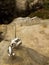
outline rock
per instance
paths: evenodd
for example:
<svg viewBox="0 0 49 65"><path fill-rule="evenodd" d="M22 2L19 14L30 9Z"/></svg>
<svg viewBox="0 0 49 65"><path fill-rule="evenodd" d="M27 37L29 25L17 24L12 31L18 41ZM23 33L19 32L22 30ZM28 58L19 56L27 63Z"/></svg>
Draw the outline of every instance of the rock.
<svg viewBox="0 0 49 65"><path fill-rule="evenodd" d="M43 0L34 0L34 1L29 4L31 5L29 5L31 9L35 10L43 7Z"/></svg>
<svg viewBox="0 0 49 65"><path fill-rule="evenodd" d="M24 26L18 26L17 28L17 22L21 23L20 22L22 21L23 22L27 21L26 23L26 25L28 21L29 21L33 21L31 22L32 24L34 20L35 21L38 22L36 21L40 22L40 19L36 17L32 18L27 17L25 18L21 18L23 17L19 18L16 18L15 23L14 20L11 24L7 25L7 32L5 38L8 40L4 41L4 39L1 43L0 41L0 64L3 65L49 65L49 19L45 20L43 20L44 23L42 24L36 24L38 25L34 24L36 25L32 25L26 26L28 25ZM9 57L7 51L9 45L11 40L15 38L15 30L16 30L16 37L19 37L22 41L22 45L19 49L15 49L15 50L14 53L15 51L15 56L13 57ZM46 22L47 24L46 23L47 27L43 27L43 24ZM16 25L16 29L15 29L15 25Z"/></svg>
<svg viewBox="0 0 49 65"><path fill-rule="evenodd" d="M16 0L16 2L17 14L19 16L26 16L32 11L30 10L34 10L37 9L41 7L43 3L43 0Z"/></svg>
<svg viewBox="0 0 49 65"><path fill-rule="evenodd" d="M13 20L12 23L16 25L23 26L27 26L25 25L30 26L31 25L38 24L42 23L42 19L41 19L36 16L31 18L29 17L24 17L26 18L22 17L19 17Z"/></svg>
<svg viewBox="0 0 49 65"><path fill-rule="evenodd" d="M43 0L33 0L35 1L31 0L6 0L2 1L2 0L0 2L0 20L1 22L0 23L7 23L11 22L14 18L18 16L18 17L21 16L23 17L28 15L31 11L32 10L36 9L36 5L37 3L40 4L42 1ZM39 5L37 5L39 6L41 5ZM38 8L39 7L37 7L37 8Z"/></svg>

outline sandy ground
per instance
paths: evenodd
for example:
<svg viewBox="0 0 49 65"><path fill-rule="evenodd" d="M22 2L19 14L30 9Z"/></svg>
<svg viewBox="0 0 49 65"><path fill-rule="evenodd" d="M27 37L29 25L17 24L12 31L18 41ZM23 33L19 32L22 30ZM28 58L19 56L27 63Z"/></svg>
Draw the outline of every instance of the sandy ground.
<svg viewBox="0 0 49 65"><path fill-rule="evenodd" d="M8 25L4 25L2 26L6 26L2 28L6 30L3 31L5 31L4 35L5 33L4 37L5 37L3 41L0 42L0 64L3 65L49 65L49 23L48 22L49 20L43 20L44 21L47 23L39 24L35 25L37 24L31 25L26 26L28 25L17 25L17 22L15 25L15 23L12 23ZM13 57L8 57L7 48L8 50L8 45L10 44L10 40L15 38L15 33L17 38L18 37L21 38L22 42L22 44L19 49L15 49L15 51L16 55ZM15 26L16 25L16 32L15 30Z"/></svg>

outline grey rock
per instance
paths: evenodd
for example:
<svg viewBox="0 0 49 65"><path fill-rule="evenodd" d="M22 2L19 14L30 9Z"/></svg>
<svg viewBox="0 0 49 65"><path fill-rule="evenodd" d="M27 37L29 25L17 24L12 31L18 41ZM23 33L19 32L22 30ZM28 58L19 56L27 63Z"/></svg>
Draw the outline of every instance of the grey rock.
<svg viewBox="0 0 49 65"><path fill-rule="evenodd" d="M29 17L24 17L26 18L22 17L19 17L13 20L12 23L13 24L20 26L28 26L38 24L42 23L42 19L37 17L38 16L36 16L31 18Z"/></svg>

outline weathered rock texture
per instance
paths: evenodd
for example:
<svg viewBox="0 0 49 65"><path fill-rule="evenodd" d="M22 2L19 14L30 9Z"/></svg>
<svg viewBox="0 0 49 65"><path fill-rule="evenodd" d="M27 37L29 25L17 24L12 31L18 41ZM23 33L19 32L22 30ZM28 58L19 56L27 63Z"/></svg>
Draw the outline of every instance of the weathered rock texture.
<svg viewBox="0 0 49 65"><path fill-rule="evenodd" d="M0 42L0 65L49 65L49 20L42 20L38 18L37 17L33 19L34 18L30 18L26 17L28 18L16 18L11 24L7 25L4 26L8 29L6 30L5 28L6 32L5 30L6 34L4 40ZM18 49L15 49L14 53L15 51L15 56L13 57L9 57L7 51L8 47L10 43L11 39L15 38L15 33L16 31L16 36L20 38L21 38L22 42L22 46ZM39 23L39 24L36 23L40 22ZM43 22L45 23L40 23ZM32 26L31 24L32 22ZM2 25L1 26L2 28Z"/></svg>

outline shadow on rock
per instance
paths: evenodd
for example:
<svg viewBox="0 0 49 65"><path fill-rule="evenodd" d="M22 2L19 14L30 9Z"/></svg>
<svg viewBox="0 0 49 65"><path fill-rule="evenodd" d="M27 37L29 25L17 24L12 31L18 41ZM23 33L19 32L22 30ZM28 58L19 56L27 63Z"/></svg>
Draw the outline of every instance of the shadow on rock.
<svg viewBox="0 0 49 65"><path fill-rule="evenodd" d="M0 32L0 43L4 38L4 37L3 34L2 36L3 32Z"/></svg>
<svg viewBox="0 0 49 65"><path fill-rule="evenodd" d="M15 49L16 55L17 56L11 57L7 57L4 61L4 63L9 64L18 64L23 65L21 64L26 65L32 65L30 64L34 65L38 64L36 65L49 65L48 61L49 59L49 58L39 53L33 49L22 46L18 49Z"/></svg>
<svg viewBox="0 0 49 65"><path fill-rule="evenodd" d="M32 60L32 61L36 61L34 62L40 65L45 65L49 64L48 62L49 58L45 56L44 56L36 51L32 49L28 48L27 47L27 52L30 57Z"/></svg>
<svg viewBox="0 0 49 65"><path fill-rule="evenodd" d="M13 57L9 57L6 61L7 64L14 64L22 62L24 60L19 56L15 56Z"/></svg>
<svg viewBox="0 0 49 65"><path fill-rule="evenodd" d="M18 50L23 50L23 53L24 55L26 50L26 56L29 55L27 56L31 58L31 60L40 65L49 65L48 60L49 62L49 57L47 57L39 53L33 49L21 46ZM33 62L32 63L33 65Z"/></svg>

